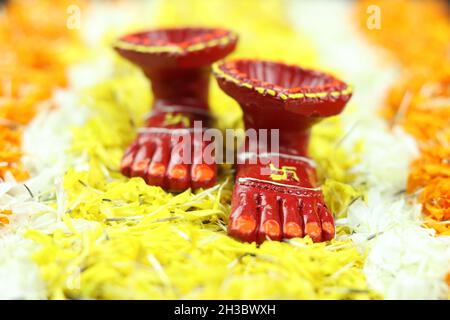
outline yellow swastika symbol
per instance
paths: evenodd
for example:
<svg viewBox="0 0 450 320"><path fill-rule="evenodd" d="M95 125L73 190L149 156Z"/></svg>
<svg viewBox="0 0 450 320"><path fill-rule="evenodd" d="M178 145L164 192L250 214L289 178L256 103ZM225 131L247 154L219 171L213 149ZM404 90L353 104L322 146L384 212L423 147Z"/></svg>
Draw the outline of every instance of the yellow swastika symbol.
<svg viewBox="0 0 450 320"><path fill-rule="evenodd" d="M176 125L182 122L185 127L189 127L190 125L190 120L187 116L180 114L167 113L165 116L164 123L164 125Z"/></svg>
<svg viewBox="0 0 450 320"><path fill-rule="evenodd" d="M296 168L291 166L283 166L280 168L275 167L271 162L269 166L272 173L270 176L271 179L275 181L289 180L292 179L298 182L299 182L299 179L296 172Z"/></svg>

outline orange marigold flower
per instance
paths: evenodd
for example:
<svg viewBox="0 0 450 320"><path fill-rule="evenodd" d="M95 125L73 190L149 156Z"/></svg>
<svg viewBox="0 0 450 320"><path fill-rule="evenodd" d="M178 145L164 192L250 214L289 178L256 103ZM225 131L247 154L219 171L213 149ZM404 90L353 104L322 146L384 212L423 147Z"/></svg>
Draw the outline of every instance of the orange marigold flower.
<svg viewBox="0 0 450 320"><path fill-rule="evenodd" d="M4 224L8 224L10 221L8 216L12 214L12 211L8 209L0 209L0 225Z"/></svg>
<svg viewBox="0 0 450 320"><path fill-rule="evenodd" d="M17 0L10 0L4 10L4 14L0 16L0 178L4 178L6 172L10 172L18 180L23 180L28 176L21 164L21 133L20 126L28 124L38 111L39 105L50 98L54 89L66 85L65 71L66 59L63 53L67 49L67 45L76 44L77 32L70 30L66 27L67 19L66 10L69 5L77 5L83 8L83 0L40 0L39 5L30 10L30 3Z"/></svg>

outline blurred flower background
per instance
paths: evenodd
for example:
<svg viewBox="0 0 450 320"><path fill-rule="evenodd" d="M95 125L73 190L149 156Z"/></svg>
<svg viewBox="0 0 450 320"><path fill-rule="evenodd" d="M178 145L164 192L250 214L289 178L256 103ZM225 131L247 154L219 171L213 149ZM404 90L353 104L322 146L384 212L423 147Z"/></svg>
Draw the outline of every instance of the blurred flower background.
<svg viewBox="0 0 450 320"><path fill-rule="evenodd" d="M352 1L272 0L152 0L146 1L4 0L0 18L0 259L0 299L392 299L449 299L450 269L450 35L449 4L444 1L372 0ZM344 113L315 125L309 150L316 161L325 198L336 217L337 239L326 243L314 243L308 238L266 243L260 246L239 242L226 236L233 178L232 167L222 166L218 184L212 188L173 194L147 184L140 178L127 179L119 173L119 160L149 110L152 99L147 78L134 66L117 56L111 48L116 38L133 30L184 25L225 27L236 31L240 38L234 57L253 57L288 62L333 73L353 85L355 93ZM210 102L221 129L242 127L240 108L211 81Z"/></svg>

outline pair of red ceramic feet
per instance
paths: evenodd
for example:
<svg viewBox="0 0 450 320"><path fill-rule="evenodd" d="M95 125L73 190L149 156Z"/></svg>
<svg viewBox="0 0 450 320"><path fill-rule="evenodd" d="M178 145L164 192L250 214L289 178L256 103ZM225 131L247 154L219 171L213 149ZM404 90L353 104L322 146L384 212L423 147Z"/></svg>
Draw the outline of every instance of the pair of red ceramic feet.
<svg viewBox="0 0 450 320"><path fill-rule="evenodd" d="M307 155L310 126L326 117L340 113L351 96L351 89L343 82L329 75L295 66L266 61L240 59L214 65L213 72L222 90L237 101L243 110L246 129L278 129L279 151L271 153L254 145L255 141L245 144L237 154L242 161L238 164L228 229L229 234L240 240L260 243L267 239L278 240L309 235L315 242L329 240L334 237L335 229L332 215L324 202L322 194L317 184L314 162ZM216 182L217 168L205 151L210 143L194 132L193 123L200 120L204 128L209 125L208 88L211 64L223 58L233 51L237 42L237 36L228 30L201 28L171 28L133 34L121 38L114 47L124 57L139 66L150 80L155 101L152 112L135 140L126 151L121 164L122 173L129 177L143 177L148 184L160 186L171 191L182 191L188 188L209 188ZM178 148L177 135L190 135L190 153L186 156L186 148Z"/></svg>

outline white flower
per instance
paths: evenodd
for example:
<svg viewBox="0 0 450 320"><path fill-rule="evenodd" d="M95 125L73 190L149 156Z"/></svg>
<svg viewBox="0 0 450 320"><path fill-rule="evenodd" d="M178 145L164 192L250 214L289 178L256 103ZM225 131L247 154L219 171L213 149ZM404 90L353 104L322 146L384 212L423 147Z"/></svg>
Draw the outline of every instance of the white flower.
<svg viewBox="0 0 450 320"><path fill-rule="evenodd" d="M421 227L420 217L420 206L416 204L409 204L403 199L395 200L390 196L382 195L378 190L372 189L369 193L367 204L360 200L356 201L350 208L346 222L353 232L351 238L363 252L367 252L364 269L369 285L376 290L382 293L386 299L437 299L446 297L448 287L444 280L450 261L450 237L435 237L434 230Z"/></svg>

